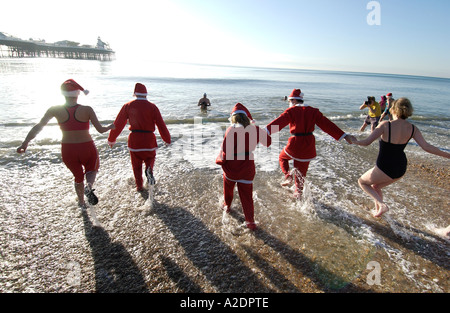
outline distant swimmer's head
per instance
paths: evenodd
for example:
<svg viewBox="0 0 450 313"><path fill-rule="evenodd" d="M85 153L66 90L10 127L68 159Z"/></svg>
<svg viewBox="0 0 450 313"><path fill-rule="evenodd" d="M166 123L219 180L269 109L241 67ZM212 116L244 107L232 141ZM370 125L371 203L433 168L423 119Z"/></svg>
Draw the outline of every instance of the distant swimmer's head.
<svg viewBox="0 0 450 313"><path fill-rule="evenodd" d="M136 83L133 95L137 97L147 97L148 95L146 87L142 84L140 83Z"/></svg>
<svg viewBox="0 0 450 313"><path fill-rule="evenodd" d="M207 94L205 92L203 96L205 99L207 96Z"/></svg>
<svg viewBox="0 0 450 313"><path fill-rule="evenodd" d="M67 79L61 86L61 90L62 94L66 97L78 97L82 91L85 95L89 95L89 91L80 86L79 84L72 79Z"/></svg>
<svg viewBox="0 0 450 313"><path fill-rule="evenodd" d="M414 111L412 104L409 99L405 98L400 98L396 100L395 100L392 108L391 111L392 114L397 116L398 118L405 119L413 115L413 111Z"/></svg>

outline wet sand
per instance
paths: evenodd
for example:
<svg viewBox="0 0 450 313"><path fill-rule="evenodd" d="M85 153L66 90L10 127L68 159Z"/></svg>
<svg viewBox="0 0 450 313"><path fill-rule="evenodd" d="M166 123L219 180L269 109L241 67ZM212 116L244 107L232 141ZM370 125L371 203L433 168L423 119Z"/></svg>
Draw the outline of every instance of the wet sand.
<svg viewBox="0 0 450 313"><path fill-rule="evenodd" d="M417 235L406 239L393 232L390 223L363 215L362 219L391 246L408 254L409 268L415 277L427 277L435 284L431 287L408 284L408 277L398 271L384 251L378 247L369 247L356 252L366 261L359 270L347 276L334 273L318 263L315 257L308 254L308 242L295 246L264 224L254 233L238 226L230 231L222 225L222 215L218 206L206 207L182 206L186 200L208 201L208 190L213 189L220 195L221 182L217 175L207 175L203 186L191 185L196 172L188 172L173 179L180 179L176 186L187 185L184 191L163 183L166 177L161 177L156 192L153 208L149 209L145 196L134 192L132 179L128 177L129 195L134 201L133 205L122 204L120 192L101 190L101 197L117 198L118 207L113 210L100 204L95 209L95 214L102 226L96 227L94 213L69 205L48 209L37 203L32 207L2 210L0 240L1 247L0 292L39 292L114 293L119 292L162 293L300 293L445 292L449 292L449 242L423 229L409 229ZM450 222L449 203L449 170L441 163L423 159L410 159L410 165L405 181L413 180L419 185L439 186L430 190L429 198L423 201L433 201L432 205L442 209L443 219ZM372 271L364 266L371 260L377 260L382 266L381 285L369 285L367 278ZM244 221L238 203L236 209L228 218L237 226ZM321 229L316 236L333 236L333 230ZM36 188L36 193L43 192L42 188ZM420 237L421 232L427 232L425 237ZM447 192L442 196L442 188ZM161 174L165 168L159 168Z"/></svg>

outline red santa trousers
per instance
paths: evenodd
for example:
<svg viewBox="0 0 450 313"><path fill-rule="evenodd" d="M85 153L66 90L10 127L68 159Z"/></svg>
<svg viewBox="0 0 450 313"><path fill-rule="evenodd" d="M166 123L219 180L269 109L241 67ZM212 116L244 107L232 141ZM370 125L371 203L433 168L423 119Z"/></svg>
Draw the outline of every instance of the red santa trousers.
<svg viewBox="0 0 450 313"><path fill-rule="evenodd" d="M301 177L295 176L295 185L297 189L297 191L301 193L303 190L304 184L304 180L306 177L310 162L302 162L295 160L294 161L294 168L298 169L301 173ZM289 161L293 159L292 158L286 154L285 150L283 149L280 154L279 157L279 163L282 171L285 175L286 178L290 177L289 166Z"/></svg>
<svg viewBox="0 0 450 313"><path fill-rule="evenodd" d="M131 161L137 190L141 190L143 187L143 179L142 166L144 162L147 169L150 166L153 171L154 162L155 164L156 151L141 151L137 152L133 151L130 151Z"/></svg>
<svg viewBox="0 0 450 313"><path fill-rule="evenodd" d="M224 174L223 178L224 192L225 205L230 207L233 199L234 191L235 184L237 183L238 192L241 201L246 222L249 223L254 223L254 206L252 194L253 192L253 184L249 184L232 181L227 179Z"/></svg>

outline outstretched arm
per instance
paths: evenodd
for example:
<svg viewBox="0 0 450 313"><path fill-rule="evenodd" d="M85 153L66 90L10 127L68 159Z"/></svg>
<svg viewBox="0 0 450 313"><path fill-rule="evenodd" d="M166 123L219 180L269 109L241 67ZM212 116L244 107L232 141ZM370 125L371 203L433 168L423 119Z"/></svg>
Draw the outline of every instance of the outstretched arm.
<svg viewBox="0 0 450 313"><path fill-rule="evenodd" d="M384 128L383 124L380 124L368 137L362 140L356 140L356 138L352 136L350 138L353 142L353 144L356 144L362 146L368 146L374 142L377 139L382 136L383 132L384 132Z"/></svg>
<svg viewBox="0 0 450 313"><path fill-rule="evenodd" d="M413 138L420 147L425 151L429 153L433 154L447 158L450 158L450 153L443 151L436 147L430 144L426 141L418 128L416 126L416 130Z"/></svg>
<svg viewBox="0 0 450 313"><path fill-rule="evenodd" d="M90 106L89 109L89 117L93 125L99 133L104 133L112 129L115 129L114 123L106 127L102 126L99 121L94 111Z"/></svg>
<svg viewBox="0 0 450 313"><path fill-rule="evenodd" d="M24 153L26 150L30 141L34 139L40 132L48 123L54 116L53 111L52 113L52 108L49 108L39 123L34 126L29 132L25 139L19 148L17 148L17 153Z"/></svg>

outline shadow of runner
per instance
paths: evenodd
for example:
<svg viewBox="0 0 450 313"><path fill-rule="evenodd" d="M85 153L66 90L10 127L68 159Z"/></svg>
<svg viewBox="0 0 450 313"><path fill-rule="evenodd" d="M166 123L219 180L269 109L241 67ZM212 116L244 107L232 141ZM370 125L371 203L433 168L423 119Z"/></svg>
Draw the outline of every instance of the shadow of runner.
<svg viewBox="0 0 450 313"><path fill-rule="evenodd" d="M255 261L257 265L265 274L270 280L281 292L300 293L301 291L293 284L281 273L274 268L274 267L261 257L249 247L242 246L247 253Z"/></svg>
<svg viewBox="0 0 450 313"><path fill-rule="evenodd" d="M267 245L277 252L294 267L301 272L313 282L317 285L316 286L325 292L368 292L367 290L359 288L344 278L329 271L301 253L297 251L287 244L262 229L258 229L255 233L255 236L261 240Z"/></svg>
<svg viewBox="0 0 450 313"><path fill-rule="evenodd" d="M130 255L122 244L112 242L107 232L102 228L98 227L94 227L85 209L82 212L86 237L91 247L94 261L96 288L96 292L103 293L144 293L149 292L142 274Z"/></svg>
<svg viewBox="0 0 450 313"><path fill-rule="evenodd" d="M318 213L318 216L325 221L333 224L347 231L353 235L351 228L355 226L358 228L362 225L370 226L371 230L378 234L390 243L394 243L405 248L422 257L447 270L450 270L450 265L448 257L445 252L449 245L445 240L431 233L420 230L410 226L406 226L391 218L382 217L384 220L374 218L368 219L364 217L359 217L352 213L333 206L320 203L321 209Z"/></svg>
<svg viewBox="0 0 450 313"><path fill-rule="evenodd" d="M176 263L169 258L164 256L160 256L161 262L165 268L168 275L172 281L176 283L177 286L180 290L180 292L189 293L201 293L202 291L201 287L191 280Z"/></svg>
<svg viewBox="0 0 450 313"><path fill-rule="evenodd" d="M220 293L268 293L273 291L261 283L256 276L239 258L234 252L204 225L202 221L197 218L189 212L182 208L173 208L163 204L155 203L152 212L158 216L167 226L184 249L186 255L193 264Z"/></svg>
<svg viewBox="0 0 450 313"><path fill-rule="evenodd" d="M303 254L293 248L288 244L277 238L263 229L259 227L254 233L255 237L263 241L268 246L278 253L288 262L294 267L315 283L317 287L325 292L371 292L367 290L359 288L345 278L335 274L321 266ZM301 292L280 273L276 272L272 272L271 281L281 289L284 285L287 289L286 292ZM264 272L276 271L267 267L267 263L249 250L244 248L250 256L252 256ZM234 218L240 223L245 223L243 215L232 209L230 216Z"/></svg>

